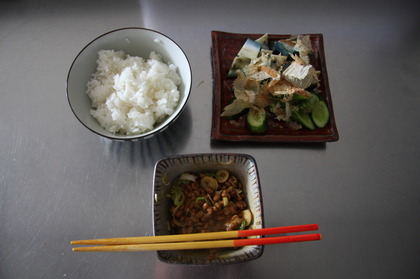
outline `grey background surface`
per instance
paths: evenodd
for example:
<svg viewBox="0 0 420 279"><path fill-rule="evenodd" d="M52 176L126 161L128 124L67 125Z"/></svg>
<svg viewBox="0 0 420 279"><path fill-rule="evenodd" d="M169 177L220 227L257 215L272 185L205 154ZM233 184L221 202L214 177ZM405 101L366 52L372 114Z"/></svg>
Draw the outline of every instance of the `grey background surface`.
<svg viewBox="0 0 420 279"><path fill-rule="evenodd" d="M419 137L420 97L418 78L420 74L419 4L415 1L188 1L0 1L0 278L302 278L418 278L420 243ZM158 260L155 252L135 253L72 253L69 241L77 239L146 235L152 235L151 195L153 166L157 160L168 155L202 152L234 152L251 154L256 159L261 177L266 227L318 223L324 238L318 242L267 246L262 257L252 262L216 267L196 267L164 264ZM340 135L338 142L321 145L291 144L210 144L212 106L212 71L210 54L212 30L242 33L269 33L278 34L323 33L327 65L336 119ZM172 128L154 138L136 143L117 143L104 140L84 128L71 113L65 94L65 83L69 67L80 50L95 37L111 30L130 26L146 27L162 32L177 42L187 54L193 70L193 87L187 108Z"/></svg>

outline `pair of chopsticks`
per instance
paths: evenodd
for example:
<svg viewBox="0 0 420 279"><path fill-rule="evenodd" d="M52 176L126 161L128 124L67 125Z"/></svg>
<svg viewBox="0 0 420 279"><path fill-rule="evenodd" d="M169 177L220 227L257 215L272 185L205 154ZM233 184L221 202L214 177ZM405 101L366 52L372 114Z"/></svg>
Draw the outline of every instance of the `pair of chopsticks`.
<svg viewBox="0 0 420 279"><path fill-rule="evenodd" d="M97 245L99 246L78 247L71 249L74 251L139 251L175 250L200 249L235 247L254 245L264 245L284 243L312 241L321 240L321 234L317 233L285 236L278 236L262 238L244 238L247 237L280 234L309 231L318 230L318 224L309 224L304 225L255 229L248 230L215 232L188 234L154 236L136 237L114 238L70 241L72 245Z"/></svg>

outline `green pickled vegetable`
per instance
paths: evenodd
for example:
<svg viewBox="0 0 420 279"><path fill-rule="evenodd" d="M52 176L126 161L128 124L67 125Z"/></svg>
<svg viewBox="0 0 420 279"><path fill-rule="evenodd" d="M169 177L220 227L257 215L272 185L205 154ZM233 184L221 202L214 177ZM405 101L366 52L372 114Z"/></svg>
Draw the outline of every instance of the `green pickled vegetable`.
<svg viewBox="0 0 420 279"><path fill-rule="evenodd" d="M311 130L315 130L315 126L309 114L302 111L297 111L299 112L292 112L292 119L305 127Z"/></svg>
<svg viewBox="0 0 420 279"><path fill-rule="evenodd" d="M321 100L313 104L312 108L311 117L314 123L318 128L322 128L325 127L329 120L329 111L327 106L325 102Z"/></svg>
<svg viewBox="0 0 420 279"><path fill-rule="evenodd" d="M247 123L249 128L252 133L262 133L267 132L268 128L267 114L264 108L251 107L247 114Z"/></svg>
<svg viewBox="0 0 420 279"><path fill-rule="evenodd" d="M295 93L294 92L292 99L293 101L297 101L308 100L311 98L309 97L303 96L299 94Z"/></svg>
<svg viewBox="0 0 420 279"><path fill-rule="evenodd" d="M238 230L244 230L245 229L247 224L246 220L243 220L241 223L241 224Z"/></svg>

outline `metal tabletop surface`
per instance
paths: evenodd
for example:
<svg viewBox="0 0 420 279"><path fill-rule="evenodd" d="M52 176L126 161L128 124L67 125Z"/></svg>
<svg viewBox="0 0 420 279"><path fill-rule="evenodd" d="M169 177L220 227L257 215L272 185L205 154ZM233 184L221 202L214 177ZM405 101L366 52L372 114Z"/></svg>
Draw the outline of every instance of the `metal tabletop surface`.
<svg viewBox="0 0 420 279"><path fill-rule="evenodd" d="M0 1L0 278L298 278L415 278L419 275L420 187L420 153L419 142L420 96L418 79L420 72L419 4L415 1L187 1L109 1L33 1ZM260 258L244 263L212 267L176 265L161 262L154 252L76 253L71 250L70 240L93 238L152 235L152 178L155 162L164 156L203 152L229 152L249 154L256 159L261 179L266 227L318 223L323 237L322 241L267 246ZM210 140L212 109L211 30L239 33L261 33L284 34L320 33L324 35L325 52L334 111L340 137L339 141L323 144L212 144ZM81 125L72 113L66 98L65 85L68 70L77 53L95 37L111 30L133 26L154 29L167 35L180 45L190 60L193 74L192 92L186 109L172 127L154 138L137 142L114 142L100 138Z"/></svg>

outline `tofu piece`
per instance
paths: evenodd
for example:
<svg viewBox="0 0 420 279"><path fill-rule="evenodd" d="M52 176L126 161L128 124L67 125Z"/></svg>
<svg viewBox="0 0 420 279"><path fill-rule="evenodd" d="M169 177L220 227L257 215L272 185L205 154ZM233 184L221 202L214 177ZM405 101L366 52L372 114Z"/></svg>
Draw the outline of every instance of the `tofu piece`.
<svg viewBox="0 0 420 279"><path fill-rule="evenodd" d="M316 70L315 69L312 65L302 65L295 61L291 63L291 64L283 73L283 77L288 81L297 87L305 89L314 84L318 84L318 79Z"/></svg>

